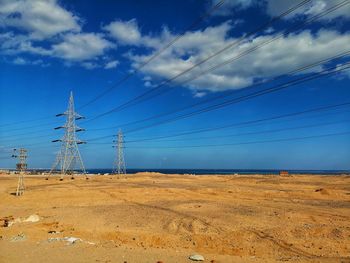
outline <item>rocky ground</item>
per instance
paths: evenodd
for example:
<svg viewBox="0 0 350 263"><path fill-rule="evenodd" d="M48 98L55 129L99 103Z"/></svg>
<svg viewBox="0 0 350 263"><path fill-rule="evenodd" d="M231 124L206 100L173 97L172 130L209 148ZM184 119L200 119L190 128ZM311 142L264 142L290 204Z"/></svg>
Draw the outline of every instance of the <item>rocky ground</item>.
<svg viewBox="0 0 350 263"><path fill-rule="evenodd" d="M257 175L253 176L216 176L168 175L144 173L120 178L113 176L89 176L87 181L84 176L76 176L74 180L67 177L61 182L58 177L25 176L26 191L20 198L14 195L17 183L16 175L0 175L0 262L172 262L191 262L189 255L201 254L207 262L350 262L350 176L334 176L298 175L286 177Z"/></svg>

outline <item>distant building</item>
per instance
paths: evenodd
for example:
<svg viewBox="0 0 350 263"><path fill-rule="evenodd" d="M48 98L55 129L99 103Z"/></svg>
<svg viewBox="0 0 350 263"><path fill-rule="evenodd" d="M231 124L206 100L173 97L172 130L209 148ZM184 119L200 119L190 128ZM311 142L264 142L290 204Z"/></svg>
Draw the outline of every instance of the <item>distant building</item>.
<svg viewBox="0 0 350 263"><path fill-rule="evenodd" d="M289 172L287 171L280 171L279 174L281 176L289 176Z"/></svg>

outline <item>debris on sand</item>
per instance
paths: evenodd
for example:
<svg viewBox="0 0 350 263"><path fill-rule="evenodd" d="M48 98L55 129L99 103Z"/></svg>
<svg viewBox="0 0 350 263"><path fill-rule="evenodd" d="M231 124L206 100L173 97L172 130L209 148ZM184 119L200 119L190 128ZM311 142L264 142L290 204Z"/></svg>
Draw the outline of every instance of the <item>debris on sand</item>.
<svg viewBox="0 0 350 263"><path fill-rule="evenodd" d="M21 233L16 236L11 237L10 240L12 242L24 241L26 240L26 236L22 233Z"/></svg>
<svg viewBox="0 0 350 263"><path fill-rule="evenodd" d="M59 231L51 230L47 232L50 234L58 234L61 232Z"/></svg>
<svg viewBox="0 0 350 263"><path fill-rule="evenodd" d="M32 223L40 221L40 217L38 215L34 214L32 215L31 215L27 218L18 218L14 219L13 217L7 217L1 220L4 220L3 227L10 227L15 224L17 223L32 222Z"/></svg>
<svg viewBox="0 0 350 263"><path fill-rule="evenodd" d="M72 244L76 243L78 241L83 241L79 238L73 237L66 237L60 238L56 237L58 238L49 238L48 241L49 243L57 241L65 241L69 244L71 245Z"/></svg>
<svg viewBox="0 0 350 263"><path fill-rule="evenodd" d="M32 215L31 215L26 219L25 219L21 222L36 222L40 221L40 217L38 215L34 214Z"/></svg>
<svg viewBox="0 0 350 263"><path fill-rule="evenodd" d="M79 241L80 242L84 242L91 245L95 245L95 243L88 241L84 241L80 238L74 237L67 237L59 238L61 237L56 237L54 238L50 238L47 240L49 243L59 241L63 241L67 242L67 245L71 245L74 244Z"/></svg>
<svg viewBox="0 0 350 263"><path fill-rule="evenodd" d="M189 256L189 259L193 261L204 261L204 257L203 256L198 254L194 254L194 255Z"/></svg>
<svg viewBox="0 0 350 263"><path fill-rule="evenodd" d="M1 217L0 221L2 221L2 226L5 227L9 227L10 222L14 220L13 216L10 216L2 218Z"/></svg>
<svg viewBox="0 0 350 263"><path fill-rule="evenodd" d="M329 195L328 191L326 189L322 188L319 188L314 191L316 192L320 192L320 193L325 195Z"/></svg>

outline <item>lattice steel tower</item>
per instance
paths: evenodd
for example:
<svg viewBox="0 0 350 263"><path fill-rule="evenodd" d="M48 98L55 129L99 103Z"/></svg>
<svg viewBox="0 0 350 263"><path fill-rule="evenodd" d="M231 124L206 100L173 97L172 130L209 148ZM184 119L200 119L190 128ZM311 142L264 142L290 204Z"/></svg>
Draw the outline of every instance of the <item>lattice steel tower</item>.
<svg viewBox="0 0 350 263"><path fill-rule="evenodd" d="M123 139L123 135L121 130L119 130L117 136L117 140L113 142L117 143L116 144L114 147L116 148L116 154L115 167L114 172L118 174L119 176L120 174L124 175L126 174L126 170L124 157L123 148L124 141Z"/></svg>
<svg viewBox="0 0 350 263"><path fill-rule="evenodd" d="M20 148L19 151L18 155L17 153L17 149L14 149L14 154L11 156L18 159L19 161L16 165L16 169L18 172L18 182L16 192L16 196L20 196L24 194L25 189L24 182L24 173L27 168L27 161L26 163L27 157L27 150L23 148Z"/></svg>
<svg viewBox="0 0 350 263"><path fill-rule="evenodd" d="M77 165L83 173L86 173L82 159L78 148L78 144L82 144L87 143L77 139L76 132L84 131L85 130L76 126L75 121L85 118L74 111L74 103L73 94L71 91L70 95L68 108L66 112L55 115L58 116L66 116L66 122L64 126L56 127L55 130L60 129L65 129L65 132L63 138L58 140L54 140L51 142L62 142L61 148L58 154L55 162L51 170L51 173L56 170L60 170L61 175L71 173L73 173Z"/></svg>

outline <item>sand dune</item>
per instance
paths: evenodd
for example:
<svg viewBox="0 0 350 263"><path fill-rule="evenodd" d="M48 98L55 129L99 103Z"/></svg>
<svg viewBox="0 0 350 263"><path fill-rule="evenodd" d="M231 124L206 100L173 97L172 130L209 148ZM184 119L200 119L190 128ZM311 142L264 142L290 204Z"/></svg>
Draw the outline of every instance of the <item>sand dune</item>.
<svg viewBox="0 0 350 263"><path fill-rule="evenodd" d="M110 176L91 176L88 181L83 177L76 176L74 180L67 178L61 182L57 177L52 177L47 180L39 176L25 177L26 191L22 198L10 194L16 190L17 180L15 176L0 175L0 224L4 225L5 219L26 218L33 214L41 216L39 222L18 222L9 227L0 227L0 262L190 262L188 256L196 252L204 256L207 262L350 262L350 176L314 176L300 175L287 177L269 176L213 176L167 175L148 173L142 173L121 178ZM81 239L72 244L59 238L76 237Z"/></svg>

